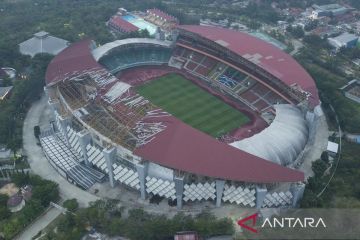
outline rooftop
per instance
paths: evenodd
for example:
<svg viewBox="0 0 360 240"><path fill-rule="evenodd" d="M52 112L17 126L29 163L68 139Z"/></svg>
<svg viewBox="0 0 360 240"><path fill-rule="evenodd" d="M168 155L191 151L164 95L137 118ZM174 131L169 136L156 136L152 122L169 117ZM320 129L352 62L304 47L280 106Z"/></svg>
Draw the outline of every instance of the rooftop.
<svg viewBox="0 0 360 240"><path fill-rule="evenodd" d="M45 78L47 85L55 84L55 83L72 74L101 67L95 60L91 53L91 49L90 49L92 42L91 40L83 40L76 43L72 44L67 48L61 52L52 60L48 66Z"/></svg>
<svg viewBox="0 0 360 240"><path fill-rule="evenodd" d="M162 41L154 39L148 38L131 38L127 39L117 40L103 45L93 50L92 53L96 61L97 61L102 57L112 50L120 46L127 44L135 44L139 43L146 44L151 44L158 45L166 47L170 47L171 43L172 42L166 41Z"/></svg>
<svg viewBox="0 0 360 240"><path fill-rule="evenodd" d="M296 170L290 169L263 159L243 151L219 141L204 133L189 126L172 116L162 119L162 121L167 123L166 129L158 134L152 141L135 149L134 153L139 156L164 166L204 176L232 180L247 182L265 183L278 182L295 182L304 180L304 174Z"/></svg>
<svg viewBox="0 0 360 240"><path fill-rule="evenodd" d="M341 9L345 9L347 8L339 4L334 4L318 5L314 4L313 7L317 10L327 11L331 11Z"/></svg>
<svg viewBox="0 0 360 240"><path fill-rule="evenodd" d="M155 9L151 9L147 10L148 12L156 15L168 21L172 21L175 22L179 21L175 17L168 14L158 9L154 8Z"/></svg>
<svg viewBox="0 0 360 240"><path fill-rule="evenodd" d="M327 150L328 151L335 153L336 153L338 152L339 144L338 144L334 142L328 141Z"/></svg>
<svg viewBox="0 0 360 240"><path fill-rule="evenodd" d="M0 69L0 79L6 77L7 75L7 74L1 67Z"/></svg>
<svg viewBox="0 0 360 240"><path fill-rule="evenodd" d="M21 204L23 200L23 198L21 194L17 193L16 194L10 197L7 202L7 206L10 207L15 207Z"/></svg>
<svg viewBox="0 0 360 240"><path fill-rule="evenodd" d="M356 40L360 37L358 36L357 35L346 32L338 36L333 38L328 38L331 39L340 43L345 43Z"/></svg>
<svg viewBox="0 0 360 240"><path fill-rule="evenodd" d="M304 148L308 137L308 127L301 111L292 105L286 104L279 104L274 106L276 113L275 119L273 121L269 126L259 133L249 138L231 143L231 145L242 150L262 158L285 166L294 162Z"/></svg>
<svg viewBox="0 0 360 240"><path fill-rule="evenodd" d="M135 149L134 153L139 156L163 166L196 174L218 178L248 182L266 183L281 182L296 182L305 180L302 172L284 167L243 151L219 141L204 133L189 126L172 116L165 116L160 119L166 126L165 130L159 132L152 141ZM47 86L52 85L70 75L93 69L103 69L95 60L91 52L91 40L84 40L73 44L62 52L52 60L48 67L46 78Z"/></svg>
<svg viewBox="0 0 360 240"><path fill-rule="evenodd" d="M116 16L118 15L114 16L110 19L110 22L121 29L126 32L134 32L139 30L139 28L129 22L125 20L120 16Z"/></svg>
<svg viewBox="0 0 360 240"><path fill-rule="evenodd" d="M209 26L189 25L180 25L179 28L199 35L216 43L249 60L281 80L282 81L289 86L296 84L300 86L305 91L309 92L311 95L309 99L312 106L315 106L319 104L319 98L316 86L314 81L311 77L299 63L289 55L271 44L243 32L222 28Z"/></svg>
<svg viewBox="0 0 360 240"><path fill-rule="evenodd" d="M0 100L1 100L5 99L8 94L9 94L13 87L11 86L7 86L9 87L0 87Z"/></svg>
<svg viewBox="0 0 360 240"><path fill-rule="evenodd" d="M66 40L49 35L49 33L42 31L41 32L35 33L33 38L27 40L19 44L20 50L21 53L25 55L29 55L33 57L37 54L42 53L46 53L54 55L56 55L68 46L69 42Z"/></svg>

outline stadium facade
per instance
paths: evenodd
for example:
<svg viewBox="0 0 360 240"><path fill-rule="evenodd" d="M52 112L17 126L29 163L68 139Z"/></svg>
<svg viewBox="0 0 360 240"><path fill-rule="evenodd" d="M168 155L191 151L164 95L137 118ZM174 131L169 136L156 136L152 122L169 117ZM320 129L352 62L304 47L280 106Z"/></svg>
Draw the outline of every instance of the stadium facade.
<svg viewBox="0 0 360 240"><path fill-rule="evenodd" d="M315 126L321 112L319 99L315 83L306 71L290 56L270 44L244 33L215 27L195 26L179 26L173 34L174 41L162 41L154 39L129 39L119 40L97 47L93 40L84 40L73 44L56 56L49 65L46 75L46 90L55 118L50 130L42 132L41 141L45 154L52 165L68 180L86 189L98 180L109 179L112 188L118 183L130 190L139 191L142 199L157 195L174 201L180 209L184 203L195 201L212 201L218 206L225 202L247 207L272 207L295 206L304 191L304 173L296 169L301 165L304 152L315 133ZM247 115L252 121L248 124L216 139L186 124L137 93L135 87L170 73L177 73Z"/></svg>

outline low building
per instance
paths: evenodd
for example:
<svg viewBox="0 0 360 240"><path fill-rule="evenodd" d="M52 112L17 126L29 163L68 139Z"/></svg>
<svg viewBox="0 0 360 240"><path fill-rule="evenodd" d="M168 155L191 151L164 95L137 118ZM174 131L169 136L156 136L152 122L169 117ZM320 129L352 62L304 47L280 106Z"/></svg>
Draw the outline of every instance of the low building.
<svg viewBox="0 0 360 240"><path fill-rule="evenodd" d="M138 31L139 29L138 27L123 19L122 16L116 15L112 17L111 18L107 24L109 28L115 32L120 33L129 33Z"/></svg>
<svg viewBox="0 0 360 240"><path fill-rule="evenodd" d="M7 99L10 95L13 88L12 86L7 86L9 87L0 87L0 101Z"/></svg>
<svg viewBox="0 0 360 240"><path fill-rule="evenodd" d="M358 103L360 103L360 81L356 79L352 80L349 83L342 87L340 89L346 97Z"/></svg>
<svg viewBox="0 0 360 240"><path fill-rule="evenodd" d="M66 40L52 36L47 32L43 31L37 33L35 33L33 37L33 38L27 40L19 44L20 50L20 52L24 55L29 55L33 57L37 54L45 53L53 55L56 55L64 49L69 45L69 42Z"/></svg>
<svg viewBox="0 0 360 240"><path fill-rule="evenodd" d="M0 80L6 77L7 77L7 73L1 68L0 69Z"/></svg>
<svg viewBox="0 0 360 240"><path fill-rule="evenodd" d="M317 19L323 17L328 17L339 16L344 14L350 11L352 9L339 5L340 4L336 4L318 5L315 4L312 6L314 10L313 10L311 16L310 14L310 18L315 19Z"/></svg>
<svg viewBox="0 0 360 240"><path fill-rule="evenodd" d="M330 156L334 156L337 155L339 147L339 144L338 144L334 142L328 141L327 147L327 151Z"/></svg>
<svg viewBox="0 0 360 240"><path fill-rule="evenodd" d="M185 232L180 232L176 233L175 237L174 235L174 240L199 240L198 234L196 232L192 231L183 231Z"/></svg>
<svg viewBox="0 0 360 240"><path fill-rule="evenodd" d="M15 79L16 75L16 70L12 68L7 67L4 67L0 68L0 87L4 87L6 86L5 81L6 79L10 79L11 80Z"/></svg>
<svg viewBox="0 0 360 240"><path fill-rule="evenodd" d="M7 148L3 145L0 145L0 162L2 161L6 161L10 159L11 155L11 150Z"/></svg>
<svg viewBox="0 0 360 240"><path fill-rule="evenodd" d="M345 139L350 142L354 142L355 143L360 144L360 134L351 134L347 133L349 134L345 134Z"/></svg>
<svg viewBox="0 0 360 240"><path fill-rule="evenodd" d="M154 8L155 9L148 9L147 11L147 15L145 19L150 22L161 28L165 30L169 30L173 29L179 24L179 20L175 17L164 12L158 9Z"/></svg>
<svg viewBox="0 0 360 240"><path fill-rule="evenodd" d="M344 33L334 38L328 38L328 40L329 44L333 46L334 48L339 49L343 47L347 48L354 47L356 46L359 37L356 35L348 33Z"/></svg>

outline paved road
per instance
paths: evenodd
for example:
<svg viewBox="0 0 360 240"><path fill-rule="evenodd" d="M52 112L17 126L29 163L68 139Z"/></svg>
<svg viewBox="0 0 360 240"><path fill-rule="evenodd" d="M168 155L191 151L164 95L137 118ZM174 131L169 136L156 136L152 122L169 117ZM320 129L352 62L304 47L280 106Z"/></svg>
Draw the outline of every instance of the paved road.
<svg viewBox="0 0 360 240"><path fill-rule="evenodd" d="M35 236L50 223L58 217L61 213L62 212L58 209L56 208L52 208L49 210L43 215L25 229L21 234L14 238L16 240L28 240Z"/></svg>
<svg viewBox="0 0 360 240"><path fill-rule="evenodd" d="M304 156L304 161L302 165L300 166L299 170L303 171L305 174L305 179L306 179L314 175L313 171L312 170L312 162L318 159L320 159L322 152L326 150L329 135L328 126L326 121L326 117L323 115L319 120L316 125L316 132L314 140L314 144L310 148Z"/></svg>
<svg viewBox="0 0 360 240"><path fill-rule="evenodd" d="M32 170L36 174L37 174L46 179L59 183L60 195L63 200L74 198L78 200L80 206L83 207L87 206L89 202L95 201L99 198L71 184L65 179L59 175L49 163L46 158L42 151L41 147L36 144L36 140L33 133L33 128L41 122L44 123L46 118L49 118L49 112L47 108L47 100L44 95L39 101L33 104L28 113L24 122L23 131L23 143L24 153L28 156L28 160Z"/></svg>
<svg viewBox="0 0 360 240"><path fill-rule="evenodd" d="M89 203L100 198L87 192L71 184L57 173L47 160L41 149L36 143L37 141L34 136L33 131L34 126L39 125L41 126L48 125L51 115L47 103L47 99L44 95L40 100L34 103L27 114L23 127L23 144L24 154L28 156L28 160L31 168L34 173L39 175L43 178L57 182L59 186L60 196L63 200L75 198L79 201L79 206L84 207L88 206ZM52 209L41 217L30 226L20 235L18 239L30 239L57 217L60 214L58 209Z"/></svg>

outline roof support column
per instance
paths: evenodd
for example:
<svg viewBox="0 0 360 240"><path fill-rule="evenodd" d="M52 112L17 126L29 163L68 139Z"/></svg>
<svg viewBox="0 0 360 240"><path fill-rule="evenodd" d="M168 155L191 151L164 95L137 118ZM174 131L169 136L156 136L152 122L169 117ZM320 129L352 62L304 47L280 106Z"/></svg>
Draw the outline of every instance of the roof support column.
<svg viewBox="0 0 360 240"><path fill-rule="evenodd" d="M174 180L176 193L177 205L177 209L180 210L182 209L183 197L184 182L184 178L182 177L174 176Z"/></svg>
<svg viewBox="0 0 360 240"><path fill-rule="evenodd" d="M146 198L146 181L148 165L146 161L144 164L136 164L136 167L138 175L140 182L140 196L142 200L145 200Z"/></svg>
<svg viewBox="0 0 360 240"><path fill-rule="evenodd" d="M90 167L91 165L88 159L87 148L86 148L89 143L90 143L91 137L90 133L86 130L83 130L79 132L78 131L77 136L80 144L82 155L84 159L86 166L88 166Z"/></svg>
<svg viewBox="0 0 360 240"><path fill-rule="evenodd" d="M299 183L297 184L293 184L290 189L290 190L293 195L292 206L295 207L300 203L298 202L302 199L304 192L305 188L305 184L303 183Z"/></svg>
<svg viewBox="0 0 360 240"><path fill-rule="evenodd" d="M66 145L70 148L71 146L69 140L69 138L67 132L67 127L69 126L70 120L69 118L65 118L59 115L59 120L61 127L60 131L63 135L65 139L66 143Z"/></svg>
<svg viewBox="0 0 360 240"><path fill-rule="evenodd" d="M60 106L60 105L59 101L56 101L50 100L49 99L48 104L50 107L53 113L55 114L55 112L57 112Z"/></svg>
<svg viewBox="0 0 360 240"><path fill-rule="evenodd" d="M48 104L50 107L52 113L55 117L55 119L57 115L55 114L57 113L60 106L60 105L59 101L50 101L49 99ZM53 132L56 132L56 125L54 121L50 121L50 124L52 128ZM60 128L59 130L61 131ZM56 119L55 120L56 122Z"/></svg>
<svg viewBox="0 0 360 240"><path fill-rule="evenodd" d="M262 207L264 199L265 199L267 192L267 191L266 187L261 187L257 186L256 189L256 208L259 209Z"/></svg>
<svg viewBox="0 0 360 240"><path fill-rule="evenodd" d="M103 151L103 155L105 159L107 166L109 178L110 185L113 189L115 187L115 183L113 171L113 166L112 166L115 159L116 152L116 148L112 147L110 148L105 148Z"/></svg>
<svg viewBox="0 0 360 240"><path fill-rule="evenodd" d="M223 194L223 193L225 182L224 180L216 180L216 207L220 207L221 206L221 202Z"/></svg>

